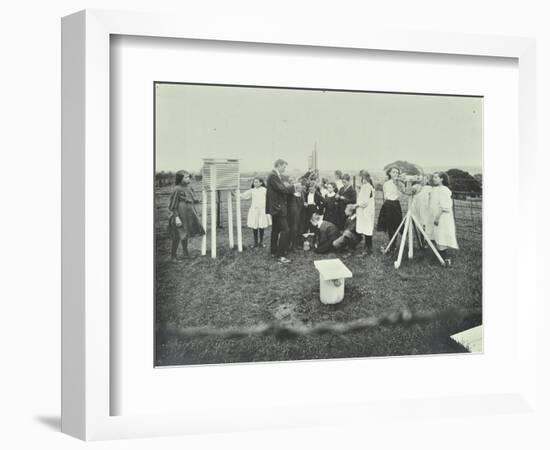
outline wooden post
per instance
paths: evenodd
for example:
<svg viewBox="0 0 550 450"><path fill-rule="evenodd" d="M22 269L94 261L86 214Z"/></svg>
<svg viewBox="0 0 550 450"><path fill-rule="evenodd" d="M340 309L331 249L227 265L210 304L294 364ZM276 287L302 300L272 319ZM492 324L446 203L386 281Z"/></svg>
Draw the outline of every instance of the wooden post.
<svg viewBox="0 0 550 450"><path fill-rule="evenodd" d="M232 193L231 191L227 191L227 198L228 220L229 241L229 245L230 249L233 249L234 245L233 224L233 220L232 199Z"/></svg>
<svg viewBox="0 0 550 450"><path fill-rule="evenodd" d="M221 217L221 207L222 203L221 198L221 193L218 189L217 194L217 227L219 228L223 228L223 225Z"/></svg>
<svg viewBox="0 0 550 450"><path fill-rule="evenodd" d="M407 216L405 215L400 224L398 228L394 234L386 247L383 252L385 254L387 253L390 248L390 247L397 238L398 235L406 220Z"/></svg>
<svg viewBox="0 0 550 450"><path fill-rule="evenodd" d="M413 221L409 219L412 222L409 224L408 237L408 259L412 259L413 257L413 245L414 247L413 238L413 233L414 223ZM412 214L413 199L412 196L409 200L408 205L408 210L407 212L410 217Z"/></svg>
<svg viewBox="0 0 550 450"><path fill-rule="evenodd" d="M241 207L240 188L238 187L236 191L236 212L237 218L236 216L237 228L237 238L238 252L242 252L243 248L242 245L242 234L241 211Z"/></svg>
<svg viewBox="0 0 550 450"><path fill-rule="evenodd" d="M411 218L414 223L415 223L417 228L423 236L431 249L436 256L442 266L445 266L445 263L438 251L434 246L424 230L412 215L411 214Z"/></svg>
<svg viewBox="0 0 550 450"><path fill-rule="evenodd" d="M202 200L202 225L204 229L205 233L203 236L202 240L201 249L201 255L204 256L206 255L207 245L207 194L206 190L203 185Z"/></svg>
<svg viewBox="0 0 550 450"><path fill-rule="evenodd" d="M404 250L405 242L407 238L410 222L410 211L408 211L405 217L406 219L404 225L404 229L402 238L400 244L398 256L397 260L394 262L394 266L396 269L400 267Z"/></svg>
<svg viewBox="0 0 550 450"><path fill-rule="evenodd" d="M217 225L216 214L216 168L213 164L210 169L210 173L211 183L210 187L211 189L211 257L216 259L216 229Z"/></svg>

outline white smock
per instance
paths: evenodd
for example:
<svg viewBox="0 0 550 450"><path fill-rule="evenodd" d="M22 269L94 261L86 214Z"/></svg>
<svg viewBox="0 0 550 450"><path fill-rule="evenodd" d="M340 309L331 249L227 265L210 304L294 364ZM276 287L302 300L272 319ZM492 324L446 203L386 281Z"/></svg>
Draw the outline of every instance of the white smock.
<svg viewBox="0 0 550 450"><path fill-rule="evenodd" d="M439 218L439 222L437 226L434 223L434 239L438 246L458 249L458 244L456 239L455 222L453 212L453 207L452 192L448 187L441 185L432 188L430 196L430 209L435 221L435 219L441 210L443 210Z"/></svg>
<svg viewBox="0 0 550 450"><path fill-rule="evenodd" d="M375 220L375 191L370 182L362 185L358 195L357 203L359 205L366 203L366 207L358 206L356 210L356 233L363 234L369 236L373 235Z"/></svg>
<svg viewBox="0 0 550 450"><path fill-rule="evenodd" d="M250 189L240 195L242 199L250 199L252 200L247 219L247 226L252 229L267 228L271 223L271 219L270 215L266 214L266 195L267 189L262 186Z"/></svg>

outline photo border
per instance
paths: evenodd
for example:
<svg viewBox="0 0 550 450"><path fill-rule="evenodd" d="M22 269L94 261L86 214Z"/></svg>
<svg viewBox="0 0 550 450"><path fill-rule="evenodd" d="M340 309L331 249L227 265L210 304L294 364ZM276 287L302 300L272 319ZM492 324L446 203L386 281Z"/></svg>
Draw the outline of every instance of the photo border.
<svg viewBox="0 0 550 450"><path fill-rule="evenodd" d="M110 134L109 47L111 35L125 35L248 42L425 53L518 58L519 77L519 144L521 157L519 163L520 182L518 195L523 222L535 225L536 197L532 195L534 181L527 175L536 171L535 39L438 33L410 33L379 31L316 34L308 30L272 31L258 22L238 28L229 23L222 26L208 27L191 17L157 14L86 10L63 18L62 27L62 432L87 440L170 435L194 432L231 431L236 429L228 423L228 429L212 429L206 417L197 417L192 424L186 423L181 415L159 416L110 416L110 339L106 330L110 330L110 194L108 181L110 176ZM514 405L517 411L536 411L537 329L533 325L532 311L537 310L536 275L536 242L525 240L519 248L518 276L522 283L522 302L518 314L520 358L522 362L519 392L498 395L491 411L499 411L498 405ZM284 409L273 413L284 418L264 427L292 426L296 417ZM351 415L367 417L374 405L345 405ZM442 399L452 409L453 400ZM243 424L241 430L249 430L248 424ZM375 405L381 412L385 405ZM307 426L307 420L298 423Z"/></svg>

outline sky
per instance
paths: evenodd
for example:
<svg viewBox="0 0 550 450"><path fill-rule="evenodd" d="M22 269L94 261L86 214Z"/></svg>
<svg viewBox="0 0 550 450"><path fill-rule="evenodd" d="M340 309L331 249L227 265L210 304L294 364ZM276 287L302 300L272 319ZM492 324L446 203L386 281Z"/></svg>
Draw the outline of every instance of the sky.
<svg viewBox="0 0 550 450"><path fill-rule="evenodd" d="M482 167L482 98L405 94L213 86L174 84L157 84L155 132L156 170L174 171L184 169L197 173L202 165L202 158L239 158L241 172L264 172L271 169L276 158L288 160L289 169L307 170L307 159L316 144L318 151L319 170L323 171L332 170L355 171L363 168L373 172L381 172L384 166L396 160L406 160L424 167L459 168Z"/></svg>

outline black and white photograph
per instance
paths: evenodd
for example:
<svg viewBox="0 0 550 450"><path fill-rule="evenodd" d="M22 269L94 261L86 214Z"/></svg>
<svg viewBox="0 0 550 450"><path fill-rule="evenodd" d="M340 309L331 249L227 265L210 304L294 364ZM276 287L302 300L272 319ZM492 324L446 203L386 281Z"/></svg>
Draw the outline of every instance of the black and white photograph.
<svg viewBox="0 0 550 450"><path fill-rule="evenodd" d="M154 255L155 366L173 366L470 353L483 352L482 292L483 102L482 96L387 92L281 87L194 84L162 81L154 83Z"/></svg>

